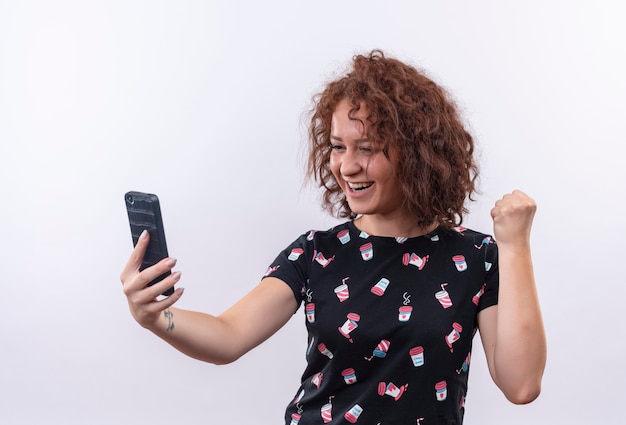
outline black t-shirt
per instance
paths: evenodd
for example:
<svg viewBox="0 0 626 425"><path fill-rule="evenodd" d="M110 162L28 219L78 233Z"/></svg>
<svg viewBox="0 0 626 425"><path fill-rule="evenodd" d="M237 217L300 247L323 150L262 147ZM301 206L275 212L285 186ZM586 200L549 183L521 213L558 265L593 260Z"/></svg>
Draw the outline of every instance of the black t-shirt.
<svg viewBox="0 0 626 425"><path fill-rule="evenodd" d="M326 231L311 231L303 235L281 253L268 269L266 276L276 277L289 285L299 303L304 303L305 322L308 331L307 366L302 376L301 386L287 408L285 418L287 425L336 424L360 423L365 425L420 424L462 424L473 337L477 328L477 312L497 303L498 281L497 246L490 236L460 227L451 229L439 228L426 235L413 238L376 237L362 232L350 221Z"/></svg>

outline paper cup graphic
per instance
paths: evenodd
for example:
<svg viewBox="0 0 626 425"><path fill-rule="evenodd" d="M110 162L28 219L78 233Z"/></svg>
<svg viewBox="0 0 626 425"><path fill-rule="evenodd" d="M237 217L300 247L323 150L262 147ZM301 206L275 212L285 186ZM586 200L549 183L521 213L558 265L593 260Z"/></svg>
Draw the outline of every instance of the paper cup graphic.
<svg viewBox="0 0 626 425"><path fill-rule="evenodd" d="M363 410L360 405L356 404L344 415L344 417L348 422L352 423L356 423Z"/></svg>
<svg viewBox="0 0 626 425"><path fill-rule="evenodd" d="M360 316L356 313L350 313L346 316L348 320L344 323L342 327L338 328L339 331L342 335L350 340L350 342L353 342L349 334L358 327L358 321L360 320Z"/></svg>
<svg viewBox="0 0 626 425"><path fill-rule="evenodd" d="M452 257L452 258L458 271L462 272L463 271L467 270L467 264L464 256L462 255L456 255Z"/></svg>
<svg viewBox="0 0 626 425"><path fill-rule="evenodd" d="M349 230L345 229L336 234L341 243L344 244L348 243L350 241L350 237Z"/></svg>
<svg viewBox="0 0 626 425"><path fill-rule="evenodd" d="M372 243L367 243L363 245L360 248L361 255L363 260L368 261L372 259L374 254L373 251L373 247Z"/></svg>
<svg viewBox="0 0 626 425"><path fill-rule="evenodd" d="M318 346L318 350L324 355L331 359L333 358L333 353L329 351L324 343L320 343Z"/></svg>
<svg viewBox="0 0 626 425"><path fill-rule="evenodd" d="M294 248L289 255L288 258L290 261L294 261L297 260L304 251L302 248Z"/></svg>
<svg viewBox="0 0 626 425"><path fill-rule="evenodd" d="M447 397L447 382L444 380L435 384L435 393L437 401L445 401Z"/></svg>
<svg viewBox="0 0 626 425"><path fill-rule="evenodd" d="M323 373L319 372L312 377L311 382L314 385L318 388L320 388L323 378Z"/></svg>
<svg viewBox="0 0 626 425"><path fill-rule="evenodd" d="M451 332L445 337L446 342L449 347L451 352L453 351L452 346L453 343L457 341L460 337L460 333L462 332L462 325L456 322L454 322L452 326L453 328Z"/></svg>
<svg viewBox="0 0 626 425"><path fill-rule="evenodd" d="M412 306L401 306L399 309L399 317L398 317L400 322L406 322L410 319L413 308Z"/></svg>
<svg viewBox="0 0 626 425"><path fill-rule="evenodd" d="M348 368L342 371L342 375L344 378L345 383L349 385L353 384L357 382L357 380L355 372L353 368Z"/></svg>
<svg viewBox="0 0 626 425"><path fill-rule="evenodd" d="M485 271L489 271L491 269L492 265L493 264L489 262L485 262Z"/></svg>
<svg viewBox="0 0 626 425"><path fill-rule="evenodd" d="M332 420L332 405L331 403L327 403L321 407L321 416L324 423L330 423Z"/></svg>
<svg viewBox="0 0 626 425"><path fill-rule="evenodd" d="M373 351L372 356L368 358L364 358L369 361L370 361L375 357L379 358L383 358L386 357L388 350L390 346L390 342L387 340L381 340L374 350Z"/></svg>
<svg viewBox="0 0 626 425"><path fill-rule="evenodd" d="M414 366L417 367L424 365L424 348L421 346L417 346L410 349L409 352L411 358Z"/></svg>
<svg viewBox="0 0 626 425"><path fill-rule="evenodd" d="M307 303L305 307L307 320L310 324L315 322L315 304L313 303Z"/></svg>
<svg viewBox="0 0 626 425"><path fill-rule="evenodd" d="M389 280L385 278L381 278L379 282L376 285L371 288L371 292L378 296L382 296L387 288L390 282Z"/></svg>
<svg viewBox="0 0 626 425"><path fill-rule="evenodd" d="M297 413L293 413L291 416L291 421L290 425L298 425L300 418L301 420L301 415Z"/></svg>
<svg viewBox="0 0 626 425"><path fill-rule="evenodd" d="M349 290L347 284L343 283L341 285L337 286L334 290L340 302L342 302L346 301L349 297Z"/></svg>
<svg viewBox="0 0 626 425"><path fill-rule="evenodd" d="M438 301L439 301L443 308L448 308L452 306L452 302L450 298L449 293L444 289L441 290L436 293L435 292L435 296Z"/></svg>
<svg viewBox="0 0 626 425"><path fill-rule="evenodd" d="M408 387L408 384L400 387L397 386L393 383L386 384L385 382L380 382L378 386L378 394L381 396L388 395L392 397L397 401L398 401Z"/></svg>

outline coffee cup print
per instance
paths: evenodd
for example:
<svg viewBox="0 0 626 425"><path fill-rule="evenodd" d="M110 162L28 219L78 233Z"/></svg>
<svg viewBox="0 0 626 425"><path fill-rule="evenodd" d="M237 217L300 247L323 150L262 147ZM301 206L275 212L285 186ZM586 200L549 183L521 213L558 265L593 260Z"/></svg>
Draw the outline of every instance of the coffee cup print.
<svg viewBox="0 0 626 425"><path fill-rule="evenodd" d="M312 324L315 322L315 304L311 302L306 304L305 308L307 321Z"/></svg>
<svg viewBox="0 0 626 425"><path fill-rule="evenodd" d="M467 270L467 264L464 256L462 255L456 255L452 257L452 259L458 271L461 272Z"/></svg>
<svg viewBox="0 0 626 425"><path fill-rule="evenodd" d="M436 383L435 386L435 394L437 401L445 401L447 398L447 382L444 380L441 381Z"/></svg>
<svg viewBox="0 0 626 425"><path fill-rule="evenodd" d="M322 354L326 356L330 359L333 359L333 353L330 351L328 349L324 343L320 343L319 345L318 343L318 349L320 352Z"/></svg>
<svg viewBox="0 0 626 425"><path fill-rule="evenodd" d="M435 297L439 302L443 308L448 308L452 306L453 304L448 292L444 289L446 285L447 287L448 283L443 283L445 284L441 284L441 290L435 293Z"/></svg>
<svg viewBox="0 0 626 425"><path fill-rule="evenodd" d="M301 418L301 415L297 413L293 413L291 416L291 420L290 425L298 425L299 422Z"/></svg>
<svg viewBox="0 0 626 425"><path fill-rule="evenodd" d="M372 242L361 245L360 250L362 258L364 261L368 261L372 259L374 255Z"/></svg>
<svg viewBox="0 0 626 425"><path fill-rule="evenodd" d="M310 382L318 388L320 388L323 378L323 373L319 372L315 374L314 374Z"/></svg>
<svg viewBox="0 0 626 425"><path fill-rule="evenodd" d="M345 245L346 244L350 241L350 235L349 230L345 229L344 229L337 234L337 237L341 243Z"/></svg>
<svg viewBox="0 0 626 425"><path fill-rule="evenodd" d="M378 283L371 288L371 292L376 295L378 296L382 296L385 292L390 282L387 278L381 278Z"/></svg>
<svg viewBox="0 0 626 425"><path fill-rule="evenodd" d="M411 316L413 310L413 306L402 306L400 307L399 308L399 314L398 318L400 322L408 322Z"/></svg>
<svg viewBox="0 0 626 425"><path fill-rule="evenodd" d="M424 365L424 348L421 346L417 346L410 349L409 352L414 367L419 367Z"/></svg>
<svg viewBox="0 0 626 425"><path fill-rule="evenodd" d="M352 337L351 339L350 333L355 330L358 326L358 322L360 319L360 315L356 313L348 313L346 322L342 326L338 328L339 332L351 342L353 342Z"/></svg>
<svg viewBox="0 0 626 425"><path fill-rule="evenodd" d="M305 251L301 248L293 248L290 253L288 257L289 260L292 261L296 261L304 252Z"/></svg>
<svg viewBox="0 0 626 425"><path fill-rule="evenodd" d="M408 383L399 387L392 383L391 382L387 384L384 382L380 382L378 386L378 394L381 396L387 395L393 397L397 402L404 393L408 387Z"/></svg>
<svg viewBox="0 0 626 425"><path fill-rule="evenodd" d="M342 371L342 375L346 384L349 385L353 384L357 382L357 379L355 371L353 368L348 368Z"/></svg>
<svg viewBox="0 0 626 425"><path fill-rule="evenodd" d="M452 326L452 330L445 338L445 340L451 352L453 352L453 349L452 344L458 340L460 339L460 335L462 331L462 327L459 323L455 322L454 322Z"/></svg>
<svg viewBox="0 0 626 425"><path fill-rule="evenodd" d="M356 423L359 417L362 413L363 411L362 407L358 404L355 404L344 416L344 417L348 422L352 423Z"/></svg>
<svg viewBox="0 0 626 425"><path fill-rule="evenodd" d="M402 260L403 264L406 266L410 264L418 268L418 270L422 270L425 266L430 256L428 255L421 257L414 253L408 254L410 253L404 253Z"/></svg>

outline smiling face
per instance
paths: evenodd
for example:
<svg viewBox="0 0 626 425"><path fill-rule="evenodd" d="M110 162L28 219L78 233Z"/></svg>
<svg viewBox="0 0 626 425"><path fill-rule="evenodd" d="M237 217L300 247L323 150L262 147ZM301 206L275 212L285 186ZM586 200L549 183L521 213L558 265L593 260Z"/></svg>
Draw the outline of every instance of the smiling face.
<svg viewBox="0 0 626 425"><path fill-rule="evenodd" d="M389 217L403 213L403 206L404 197L392 163L379 146L367 138L367 120L368 112L362 103L358 111L352 113L352 120L349 115L352 107L348 101L344 100L337 105L332 117L331 134L330 138L332 149L330 157L330 168L333 175L346 197L351 210L356 214L378 218Z"/></svg>

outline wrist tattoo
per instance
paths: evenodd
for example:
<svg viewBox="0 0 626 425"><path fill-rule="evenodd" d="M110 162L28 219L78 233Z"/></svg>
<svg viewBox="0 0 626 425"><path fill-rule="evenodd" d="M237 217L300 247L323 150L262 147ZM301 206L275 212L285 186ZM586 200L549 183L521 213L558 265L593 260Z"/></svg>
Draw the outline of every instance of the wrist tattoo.
<svg viewBox="0 0 626 425"><path fill-rule="evenodd" d="M168 320L168 325L166 329L167 332L172 332L174 329L174 325L173 314L169 309L165 309L163 315L164 313L164 317Z"/></svg>

